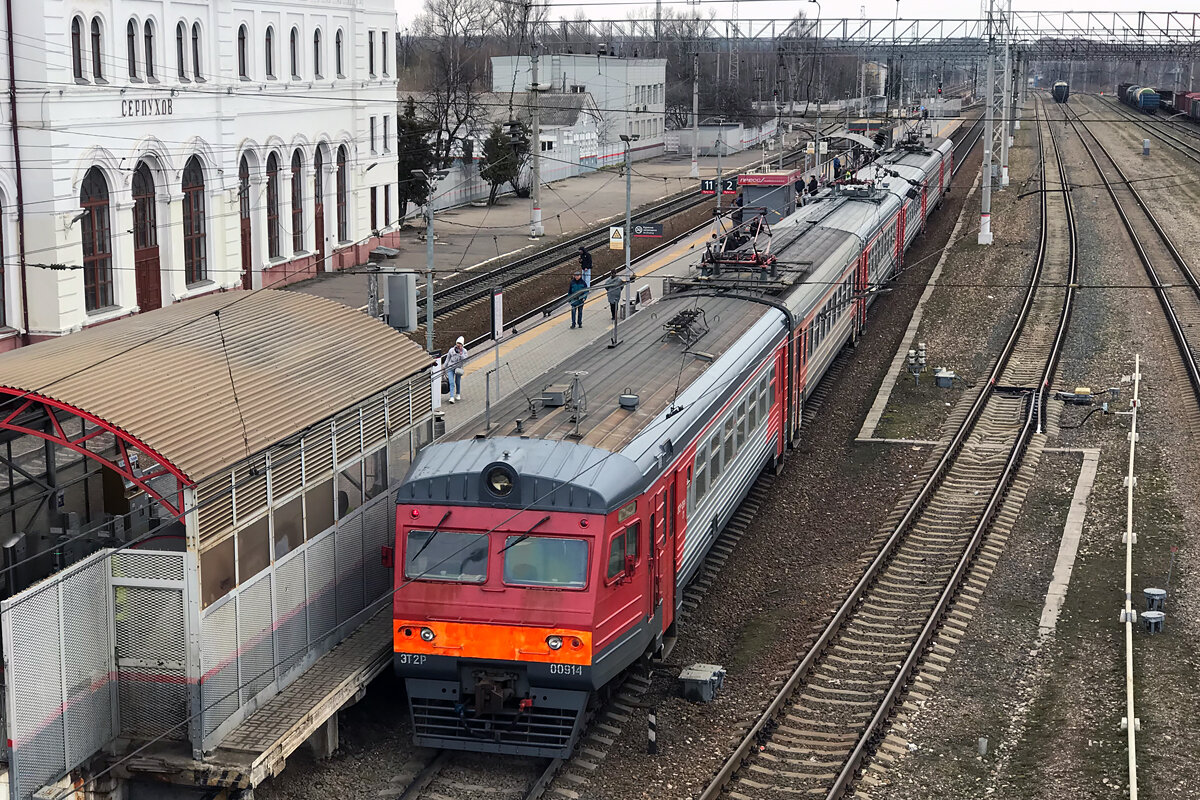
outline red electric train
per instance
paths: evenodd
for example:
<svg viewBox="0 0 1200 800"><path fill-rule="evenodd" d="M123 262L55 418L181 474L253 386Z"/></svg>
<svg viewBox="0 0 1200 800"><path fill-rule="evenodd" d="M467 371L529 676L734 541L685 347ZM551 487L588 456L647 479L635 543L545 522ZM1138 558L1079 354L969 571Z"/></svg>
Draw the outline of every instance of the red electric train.
<svg viewBox="0 0 1200 800"><path fill-rule="evenodd" d="M914 138L860 170L857 181L834 187L769 227L748 204L741 227L712 245L691 275L671 282L670 293L620 326L622 343L611 349L603 337L492 409L490 431L482 421L424 447L398 490L393 668L405 681L416 740L419 745L553 757L568 755L579 735L588 697L673 635L682 591L762 468L777 464L798 434L803 404L841 347L862 333L868 308L950 186L952 147L946 139Z"/></svg>

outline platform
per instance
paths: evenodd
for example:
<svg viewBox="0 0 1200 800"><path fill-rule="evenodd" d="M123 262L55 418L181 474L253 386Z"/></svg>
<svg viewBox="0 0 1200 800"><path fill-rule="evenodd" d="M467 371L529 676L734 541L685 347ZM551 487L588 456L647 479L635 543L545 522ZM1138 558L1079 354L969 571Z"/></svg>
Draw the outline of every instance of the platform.
<svg viewBox="0 0 1200 800"><path fill-rule="evenodd" d="M345 706L363 697L368 684L390 667L392 651L391 626L391 607L390 602L342 642L315 662L311 668L230 732L217 749L201 761L194 759L184 743L159 742L121 764L117 775L131 779L161 780L204 787L242 789L252 788L282 771L288 757L313 736L323 734L325 726Z"/></svg>

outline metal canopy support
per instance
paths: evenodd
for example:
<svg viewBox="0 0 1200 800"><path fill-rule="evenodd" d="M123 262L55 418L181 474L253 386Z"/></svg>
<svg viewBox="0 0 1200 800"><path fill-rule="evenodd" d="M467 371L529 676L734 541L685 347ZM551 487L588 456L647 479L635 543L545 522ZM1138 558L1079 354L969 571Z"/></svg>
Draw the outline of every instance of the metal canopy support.
<svg viewBox="0 0 1200 800"><path fill-rule="evenodd" d="M996 40L998 32L993 22L994 16L994 0L990 0L988 12L988 45L986 59L986 79L984 151L981 180L982 189L980 227L977 240L979 245L989 245L993 243L993 236L991 230L991 200L993 173L993 157L996 140L995 134L996 124L995 103L997 99L995 83Z"/></svg>
<svg viewBox="0 0 1200 800"><path fill-rule="evenodd" d="M1001 150L1000 187L1005 189L1009 184L1009 152L1012 142L1012 137L1010 131L1010 121L1012 117L1012 96L1010 91L1012 67L1012 46L1006 43L1004 47L1003 68L999 87L1001 100L1000 115L1000 123L997 127L1000 133L1000 144Z"/></svg>

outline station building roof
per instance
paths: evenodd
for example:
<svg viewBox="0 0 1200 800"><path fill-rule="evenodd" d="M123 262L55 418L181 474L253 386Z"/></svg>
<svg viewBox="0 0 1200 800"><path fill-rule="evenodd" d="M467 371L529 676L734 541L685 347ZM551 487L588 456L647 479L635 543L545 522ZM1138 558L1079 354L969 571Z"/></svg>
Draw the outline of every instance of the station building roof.
<svg viewBox="0 0 1200 800"><path fill-rule="evenodd" d="M432 360L418 345L381 322L340 303L298 292L260 290L208 295L0 354L0 400L0 423L19 409L23 400L38 400L89 419L117 432L171 466L179 477L192 484L427 368Z"/></svg>

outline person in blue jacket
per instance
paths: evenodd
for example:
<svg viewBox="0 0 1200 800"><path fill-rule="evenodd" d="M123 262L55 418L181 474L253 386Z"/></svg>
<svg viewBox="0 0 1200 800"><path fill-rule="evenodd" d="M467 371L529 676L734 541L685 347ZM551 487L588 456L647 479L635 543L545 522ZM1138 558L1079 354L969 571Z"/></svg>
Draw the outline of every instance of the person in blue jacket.
<svg viewBox="0 0 1200 800"><path fill-rule="evenodd" d="M582 327L582 314L588 291L587 283L583 279L581 270L576 270L573 275L567 293L571 309L571 329Z"/></svg>

